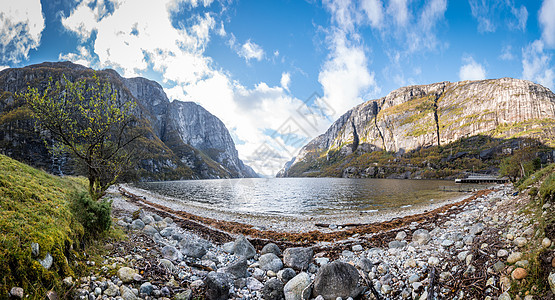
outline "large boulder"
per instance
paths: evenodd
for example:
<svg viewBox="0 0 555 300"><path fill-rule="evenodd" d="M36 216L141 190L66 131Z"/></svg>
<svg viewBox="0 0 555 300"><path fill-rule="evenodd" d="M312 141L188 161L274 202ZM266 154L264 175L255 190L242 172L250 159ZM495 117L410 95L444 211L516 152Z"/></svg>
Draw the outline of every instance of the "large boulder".
<svg viewBox="0 0 555 300"><path fill-rule="evenodd" d="M181 260L182 256L178 249L170 245L165 245L161 250L161 251L163 258L173 261Z"/></svg>
<svg viewBox="0 0 555 300"><path fill-rule="evenodd" d="M290 279L284 287L284 296L286 300L305 300L309 298L311 294L311 287L310 289L311 282L310 275L304 272L303 272Z"/></svg>
<svg viewBox="0 0 555 300"><path fill-rule="evenodd" d="M256 251L253 245L243 236L239 236L235 241L233 247L233 253L238 256L242 256L248 259L255 257Z"/></svg>
<svg viewBox="0 0 555 300"><path fill-rule="evenodd" d="M206 291L205 295L207 300L225 300L229 298L229 291L232 285L232 282L228 275L224 273L219 273L212 271L207 276L205 281L206 287Z"/></svg>
<svg viewBox="0 0 555 300"><path fill-rule="evenodd" d="M284 298L284 285L281 280L278 280L280 279L274 277L274 278L269 279L264 285L263 289L262 290L262 295L265 300L283 300Z"/></svg>
<svg viewBox="0 0 555 300"><path fill-rule="evenodd" d="M200 258L206 254L207 250L205 244L199 241L182 240L179 244L181 248L181 253L187 257Z"/></svg>
<svg viewBox="0 0 555 300"><path fill-rule="evenodd" d="M240 257L240 258L234 261L224 268L223 269L224 272L230 274L232 277L237 278L242 278L247 277L247 261L244 257Z"/></svg>
<svg viewBox="0 0 555 300"><path fill-rule="evenodd" d="M263 247L261 251L261 255L263 255L269 253L273 253L277 256L281 256L281 251L279 247L274 243L268 243Z"/></svg>
<svg viewBox="0 0 555 300"><path fill-rule="evenodd" d="M346 263L338 261L335 261L331 263L323 265L317 273L316 275L312 292L314 297L320 295L327 300L334 300L339 297L344 299L349 297L356 298L362 290L358 283L360 279L360 275L355 267Z"/></svg>
<svg viewBox="0 0 555 300"><path fill-rule="evenodd" d="M281 260L276 254L272 253L267 253L260 256L259 261L260 267L261 269L266 271L270 270L274 272L277 272L283 268L283 264Z"/></svg>
<svg viewBox="0 0 555 300"><path fill-rule="evenodd" d="M297 247L295 248L288 248L284 251L283 256L283 261L285 265L294 269L301 270L305 270L308 268L313 256L313 250L310 248Z"/></svg>

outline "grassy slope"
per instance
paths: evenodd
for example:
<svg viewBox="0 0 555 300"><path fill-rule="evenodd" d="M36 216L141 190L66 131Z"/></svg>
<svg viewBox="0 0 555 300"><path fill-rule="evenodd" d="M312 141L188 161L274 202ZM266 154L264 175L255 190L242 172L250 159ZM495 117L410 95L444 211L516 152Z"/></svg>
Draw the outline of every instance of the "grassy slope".
<svg viewBox="0 0 555 300"><path fill-rule="evenodd" d="M0 154L0 275L0 298L6 296L8 291L14 286L19 286L24 288L26 294L39 296L49 289L59 289L60 278L73 275L73 271L70 266L77 254L73 249L74 245L78 245L79 239L83 234L83 228L72 216L69 206L71 195L77 191L85 190L85 183L83 179L77 178L59 178L28 166ZM43 258L49 252L54 259L54 263L49 270L44 269L31 255L31 242L37 242L40 246L39 258Z"/></svg>

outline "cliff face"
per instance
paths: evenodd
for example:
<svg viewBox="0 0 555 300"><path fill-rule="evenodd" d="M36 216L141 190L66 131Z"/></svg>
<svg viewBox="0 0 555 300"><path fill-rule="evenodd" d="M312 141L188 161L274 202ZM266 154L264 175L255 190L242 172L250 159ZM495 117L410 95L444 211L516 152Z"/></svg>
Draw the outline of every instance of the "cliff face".
<svg viewBox="0 0 555 300"><path fill-rule="evenodd" d="M143 78L124 78L112 70L98 71L99 76L108 79L118 92L118 96L124 101L134 101L138 104L134 114L141 119L147 136L135 146L143 152L139 167L127 178L135 180L161 180L201 178L257 177L256 173L249 167L244 165L240 159L231 136L222 122L197 104L178 101L170 102L160 85L153 81ZM16 100L15 93L24 91L29 85L44 89L49 77L59 81L63 73L69 80L75 80L92 75L93 70L70 62L46 63L16 69L7 69L0 72L0 153L4 153L17 159L56 173L72 174L74 170L69 155L55 155L49 152L43 141L50 141L44 134L35 130L34 123L25 104Z"/></svg>
<svg viewBox="0 0 555 300"><path fill-rule="evenodd" d="M392 92L385 97L360 104L343 115L323 134L313 140L303 147L294 162L279 172L281 176L293 175L287 171L299 164L311 165L316 160L337 152L344 158L353 153L368 153L378 150L383 150L400 154L416 149L443 145L479 134L501 139L530 137L554 146L555 128L555 96L549 89L528 81L509 78L492 80L454 82L444 82L427 85L403 87ZM303 175L295 172L295 176Z"/></svg>

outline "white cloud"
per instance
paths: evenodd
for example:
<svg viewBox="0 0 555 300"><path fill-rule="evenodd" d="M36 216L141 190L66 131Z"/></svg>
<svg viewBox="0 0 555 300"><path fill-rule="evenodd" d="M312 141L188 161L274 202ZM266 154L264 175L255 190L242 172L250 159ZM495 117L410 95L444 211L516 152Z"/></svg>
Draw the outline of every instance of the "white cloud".
<svg viewBox="0 0 555 300"><path fill-rule="evenodd" d="M220 24L220 26L217 31L216 31L219 36L224 37L228 34L227 33L224 26L223 21L221 21Z"/></svg>
<svg viewBox="0 0 555 300"><path fill-rule="evenodd" d="M383 18L384 20L383 11L383 3L379 0L363 0L360 4L366 16L370 22L371 26L375 28L381 28L383 25Z"/></svg>
<svg viewBox="0 0 555 300"><path fill-rule="evenodd" d="M10 68L9 66L5 65L0 65L0 71L2 71L2 70Z"/></svg>
<svg viewBox="0 0 555 300"><path fill-rule="evenodd" d="M290 75L291 74L287 72L283 72L281 78L280 83L282 88L288 91L289 91L289 87L291 80Z"/></svg>
<svg viewBox="0 0 555 300"><path fill-rule="evenodd" d="M536 40L523 49L522 57L523 71L523 79L531 80L549 88L552 90L555 88L555 73L553 68L551 65L551 55L544 51L544 42L541 40Z"/></svg>
<svg viewBox="0 0 555 300"><path fill-rule="evenodd" d="M18 1L4 0L0 6L0 61L17 63L24 59L28 59L28 54L31 49L36 49L40 44L42 32L45 27L44 18L42 14L42 7L39 0L18 0Z"/></svg>
<svg viewBox="0 0 555 300"><path fill-rule="evenodd" d="M388 14L392 16L394 18L396 25L403 27L407 25L409 20L409 17L408 0L391 0L387 9Z"/></svg>
<svg viewBox="0 0 555 300"><path fill-rule="evenodd" d="M253 42L250 39L246 42L238 49L237 54L241 57L243 57L248 63L251 59L255 59L259 61L264 57L264 51L261 46Z"/></svg>
<svg viewBox="0 0 555 300"><path fill-rule="evenodd" d="M468 0L471 7L471 12L474 18L476 18L478 22L478 32L493 32L497 29L494 23L490 18L492 15L490 11L490 4L484 0Z"/></svg>
<svg viewBox="0 0 555 300"><path fill-rule="evenodd" d="M555 0L544 0L540 10L538 18L542 28L542 38L546 45L552 48L555 48Z"/></svg>
<svg viewBox="0 0 555 300"><path fill-rule="evenodd" d="M512 46L510 45L508 45L503 47L501 55L498 57L502 60L509 61L511 61L515 59L515 57L512 52Z"/></svg>
<svg viewBox="0 0 555 300"><path fill-rule="evenodd" d="M484 67L480 64L475 61L472 57L464 57L463 60L465 64L461 66L459 73L459 76L460 80L482 80L486 78L486 71Z"/></svg>
<svg viewBox="0 0 555 300"><path fill-rule="evenodd" d="M70 61L74 63L90 67L92 66L92 57L88 49L83 46L79 46L77 47L78 53L70 53L64 54L60 53L58 59L61 61Z"/></svg>
<svg viewBox="0 0 555 300"><path fill-rule="evenodd" d="M499 22L503 22L509 26L509 28L525 31L528 17L528 12L525 6L516 7L514 1L515 0L497 0L493 1L485 0L469 0L473 17L478 21L478 30L480 33L495 32Z"/></svg>

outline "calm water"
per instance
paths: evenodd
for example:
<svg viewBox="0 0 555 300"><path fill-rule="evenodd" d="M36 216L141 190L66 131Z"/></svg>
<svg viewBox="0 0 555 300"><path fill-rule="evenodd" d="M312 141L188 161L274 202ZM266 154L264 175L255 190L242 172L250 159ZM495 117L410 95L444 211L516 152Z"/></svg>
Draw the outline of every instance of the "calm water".
<svg viewBox="0 0 555 300"><path fill-rule="evenodd" d="M439 191L441 186L455 185L452 181L430 180L361 179L323 178L259 178L255 179L229 179L156 182L136 183L137 187L177 199L207 206L231 211L286 215L314 215L383 210L409 207L429 203L457 196L457 193Z"/></svg>

